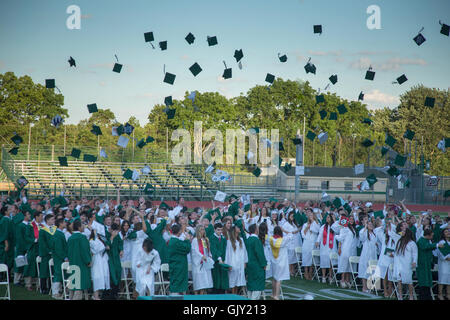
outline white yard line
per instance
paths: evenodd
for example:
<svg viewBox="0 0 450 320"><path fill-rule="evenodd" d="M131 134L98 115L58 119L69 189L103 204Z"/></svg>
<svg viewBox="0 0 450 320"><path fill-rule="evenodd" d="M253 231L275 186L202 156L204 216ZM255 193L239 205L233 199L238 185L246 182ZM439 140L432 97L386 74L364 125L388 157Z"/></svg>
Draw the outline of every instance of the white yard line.
<svg viewBox="0 0 450 320"><path fill-rule="evenodd" d="M330 296L320 294L303 290L295 287L293 287L286 285L282 284L282 287L292 289L290 290L295 290L303 293L308 294L315 296L319 296L332 300L338 300L340 299L333 298Z"/></svg>

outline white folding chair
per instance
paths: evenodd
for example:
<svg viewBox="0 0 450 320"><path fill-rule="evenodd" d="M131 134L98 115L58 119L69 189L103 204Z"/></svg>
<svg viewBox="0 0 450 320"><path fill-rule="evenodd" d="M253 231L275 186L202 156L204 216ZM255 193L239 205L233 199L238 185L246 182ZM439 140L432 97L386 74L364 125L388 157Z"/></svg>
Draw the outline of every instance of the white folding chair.
<svg viewBox="0 0 450 320"><path fill-rule="evenodd" d="M70 300L69 288L68 287L69 281L70 280L66 279L66 272L68 271L69 267L69 262L63 262L61 265L62 278L63 282L62 284L63 288L63 294L64 300Z"/></svg>
<svg viewBox="0 0 450 320"><path fill-rule="evenodd" d="M314 274L312 279L313 281L316 277L317 279L317 281L320 282L319 272L320 268L320 250L312 250L312 261L314 270Z"/></svg>
<svg viewBox="0 0 450 320"><path fill-rule="evenodd" d="M50 286L49 295L52 295L53 281L53 274L54 262L52 257L49 261L49 265L50 281Z"/></svg>
<svg viewBox="0 0 450 320"><path fill-rule="evenodd" d="M332 274L332 282L333 280L338 288L339 286L337 276L338 267L337 262L339 258L339 256L337 252L331 252L329 256L330 258L330 271ZM336 264L333 264L333 261L336 261Z"/></svg>
<svg viewBox="0 0 450 320"><path fill-rule="evenodd" d="M9 300L11 300L10 293L9 279L8 266L5 264L0 264L0 274L2 274L6 273L6 280L0 282L0 286L6 286L6 291L4 296L0 297L0 299Z"/></svg>
<svg viewBox="0 0 450 320"><path fill-rule="evenodd" d="M193 279L188 279L188 291L192 290L193 293ZM192 265L190 262L188 265L188 274L191 275L192 275Z"/></svg>
<svg viewBox="0 0 450 320"><path fill-rule="evenodd" d="M295 248L295 252L297 263L297 268L296 275L300 275L300 276L303 280L303 274L301 269L302 267L302 247L297 247Z"/></svg>
<svg viewBox="0 0 450 320"><path fill-rule="evenodd" d="M161 270L160 268L161 276L161 282L163 287L163 291L166 296L169 291L170 283L170 281L165 279L164 276L164 272L169 272L169 267L168 263L163 263L165 264L161 264Z"/></svg>
<svg viewBox="0 0 450 320"><path fill-rule="evenodd" d="M395 297L399 298L399 295L398 290L396 277L394 275L392 276L393 290L389 298L393 297L395 294ZM388 273L389 271L392 275L393 273L393 264L392 262L389 266L389 268Z"/></svg>
<svg viewBox="0 0 450 320"><path fill-rule="evenodd" d="M369 288L370 292L374 291L377 296L378 294L378 290L381 290L381 285L380 287L381 278L378 276L380 275L375 274L374 276L379 278L375 279L375 286L370 288L368 284L368 290ZM378 260L369 260L368 263L369 268L371 269L376 270L378 262ZM368 282L371 280L367 279L367 283ZM377 290L377 286L378 284L379 288Z"/></svg>
<svg viewBox="0 0 450 320"><path fill-rule="evenodd" d="M358 291L357 274L357 268L359 264L360 258L359 256L350 256L349 259L350 268L352 277L352 287L354 284L356 291Z"/></svg>
<svg viewBox="0 0 450 320"><path fill-rule="evenodd" d="M155 284L154 282L155 288L155 294L164 295L166 295L165 290L165 285L162 272L160 268L156 274L155 277Z"/></svg>
<svg viewBox="0 0 450 320"><path fill-rule="evenodd" d="M124 284L121 291L117 294L120 296L126 296L127 300L131 299L130 287L133 282L133 279L129 277L130 272L127 271L131 270L131 261L123 261L122 260L121 265L123 271L122 274L121 281Z"/></svg>
<svg viewBox="0 0 450 320"><path fill-rule="evenodd" d="M37 275L37 282L36 291L38 291L40 292L41 287L40 270L40 265L42 260L40 256L37 256L36 259Z"/></svg>
<svg viewBox="0 0 450 320"><path fill-rule="evenodd" d="M433 300L436 300L436 295L434 293L434 288L438 286L438 284L437 280L432 280L432 287L430 288L431 294ZM434 268L432 269L432 273L436 272L437 274L438 270L438 265L436 264L434 264Z"/></svg>

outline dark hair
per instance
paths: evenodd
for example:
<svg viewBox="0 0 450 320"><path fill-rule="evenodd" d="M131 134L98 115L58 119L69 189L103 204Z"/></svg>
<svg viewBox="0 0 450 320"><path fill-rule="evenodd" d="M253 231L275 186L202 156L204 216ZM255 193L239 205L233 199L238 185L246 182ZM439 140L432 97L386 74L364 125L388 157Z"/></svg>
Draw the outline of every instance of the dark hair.
<svg viewBox="0 0 450 320"><path fill-rule="evenodd" d="M34 211L33 217L36 218L44 213L41 213L43 212L37 211L35 213Z"/></svg>
<svg viewBox="0 0 450 320"><path fill-rule="evenodd" d="M257 228L256 224L253 224L249 226L248 229L248 230L250 234L254 234L256 231L256 226Z"/></svg>
<svg viewBox="0 0 450 320"><path fill-rule="evenodd" d="M81 220L77 219L73 221L72 226L72 230L75 231L80 231L82 223L81 224Z"/></svg>
<svg viewBox="0 0 450 320"><path fill-rule="evenodd" d="M430 229L425 229L424 232L423 236L425 237L426 236L432 235L433 233L434 232Z"/></svg>
<svg viewBox="0 0 450 320"><path fill-rule="evenodd" d="M152 251L154 247L153 244L153 240L152 242L151 238L146 238L143 242L142 247L145 251L149 253L150 252Z"/></svg>
<svg viewBox="0 0 450 320"><path fill-rule="evenodd" d="M56 220L55 223L56 227L59 228L61 224L65 221L64 218L60 218Z"/></svg>
<svg viewBox="0 0 450 320"><path fill-rule="evenodd" d="M294 216L296 214L294 213L296 212L292 211L288 214L287 218L287 222L292 225L296 226L298 228L299 226ZM293 222L292 224L290 220L289 219L289 218L292 214L293 218Z"/></svg>
<svg viewBox="0 0 450 320"><path fill-rule="evenodd" d="M121 232L124 236L125 234L124 225L127 224L128 224L128 227L130 227L130 223L126 220L123 220L121 226Z"/></svg>
<svg viewBox="0 0 450 320"><path fill-rule="evenodd" d="M116 223L112 223L111 226L111 230L116 231L114 230L119 230L120 228L120 226Z"/></svg>
<svg viewBox="0 0 450 320"><path fill-rule="evenodd" d="M215 224L214 225L214 229L221 228L223 228L223 224L219 222Z"/></svg>
<svg viewBox="0 0 450 320"><path fill-rule="evenodd" d="M53 217L55 216L52 214L47 214L44 218L44 219L47 224L48 220L49 220Z"/></svg>
<svg viewBox="0 0 450 320"><path fill-rule="evenodd" d="M401 254L403 255L407 245L410 241L413 241L413 234L411 230L410 229L406 229L405 232L405 234L401 237L397 243L396 248L396 252Z"/></svg>
<svg viewBox="0 0 450 320"><path fill-rule="evenodd" d="M268 228L266 223L264 222L259 225L259 234L258 236L264 247L265 242L265 238L268 231Z"/></svg>
<svg viewBox="0 0 450 320"><path fill-rule="evenodd" d="M173 224L171 228L172 234L175 235L179 233L181 229L181 226L178 224Z"/></svg>
<svg viewBox="0 0 450 320"><path fill-rule="evenodd" d="M279 235L277 236L283 237L283 233L281 227L277 226L274 229L273 234L275 235Z"/></svg>

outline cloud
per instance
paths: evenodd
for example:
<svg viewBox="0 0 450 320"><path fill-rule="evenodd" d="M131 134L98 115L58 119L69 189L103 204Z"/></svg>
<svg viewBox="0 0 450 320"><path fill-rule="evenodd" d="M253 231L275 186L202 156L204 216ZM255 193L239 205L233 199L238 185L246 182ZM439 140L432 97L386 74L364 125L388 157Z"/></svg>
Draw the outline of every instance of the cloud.
<svg viewBox="0 0 450 320"><path fill-rule="evenodd" d="M371 59L367 58L359 58L358 60L354 61L349 64L349 67L353 69L364 70L368 69L372 64L372 63Z"/></svg>
<svg viewBox="0 0 450 320"><path fill-rule="evenodd" d="M309 55L318 56L340 56L342 55L342 51L341 50L337 51L313 51L309 50L308 53Z"/></svg>
<svg viewBox="0 0 450 320"><path fill-rule="evenodd" d="M188 55L184 55L180 57L182 60L191 60L191 59Z"/></svg>
<svg viewBox="0 0 450 320"><path fill-rule="evenodd" d="M217 80L217 82L225 84L228 83L246 82L247 81L242 78L238 77L238 78L225 79L221 76L218 76L216 80Z"/></svg>
<svg viewBox="0 0 450 320"><path fill-rule="evenodd" d="M104 86L107 84L103 81L102 81L98 83L100 84L99 85L103 87Z"/></svg>
<svg viewBox="0 0 450 320"><path fill-rule="evenodd" d="M385 105L398 105L400 102L398 96L394 96L384 93L377 89L376 89L364 94L364 102L370 102L379 103Z"/></svg>
<svg viewBox="0 0 450 320"><path fill-rule="evenodd" d="M142 99L152 98L154 96L153 93L140 93L142 94L137 94L131 97L135 98Z"/></svg>
<svg viewBox="0 0 450 320"><path fill-rule="evenodd" d="M396 58L391 58L382 63L378 66L377 65L377 69L384 70L397 70L401 68L401 66L406 65L427 65L427 63L424 59L420 59Z"/></svg>
<svg viewBox="0 0 450 320"><path fill-rule="evenodd" d="M394 52L390 51L360 51L355 54L357 55L387 55L394 54Z"/></svg>

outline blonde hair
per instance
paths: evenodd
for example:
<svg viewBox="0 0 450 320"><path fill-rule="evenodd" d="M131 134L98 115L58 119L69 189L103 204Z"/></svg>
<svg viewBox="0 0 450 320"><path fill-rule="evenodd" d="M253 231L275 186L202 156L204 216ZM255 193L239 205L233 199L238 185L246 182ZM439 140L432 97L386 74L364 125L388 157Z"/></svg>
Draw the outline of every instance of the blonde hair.
<svg viewBox="0 0 450 320"><path fill-rule="evenodd" d="M209 239L208 238L206 235L206 231L203 225L199 224L196 228L195 231L195 235L197 239L197 241L200 241L205 240L206 242L208 251L210 251ZM203 229L203 236L200 236L200 230Z"/></svg>

